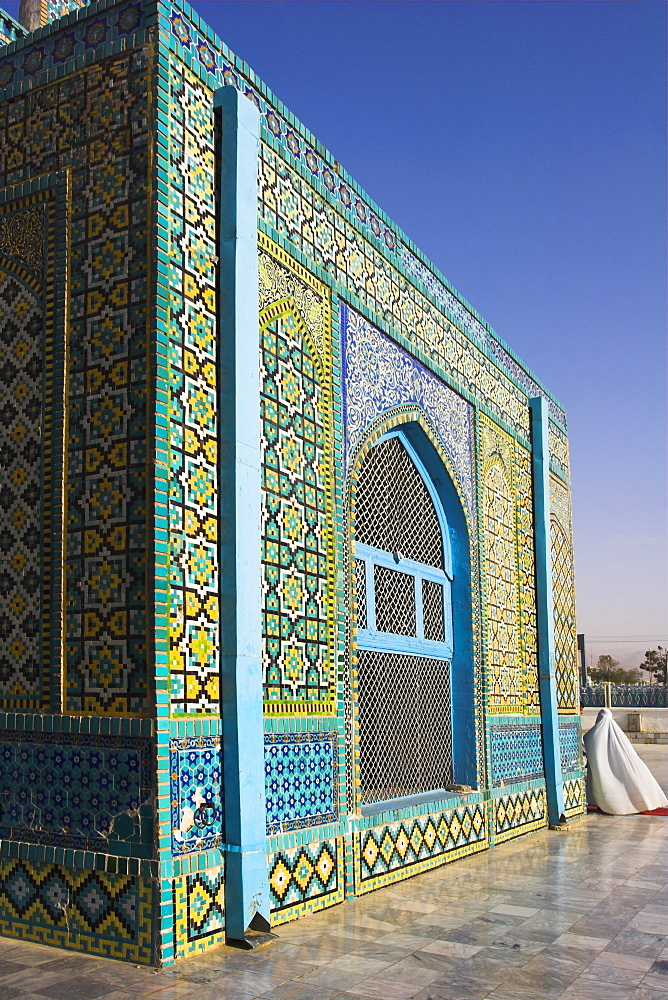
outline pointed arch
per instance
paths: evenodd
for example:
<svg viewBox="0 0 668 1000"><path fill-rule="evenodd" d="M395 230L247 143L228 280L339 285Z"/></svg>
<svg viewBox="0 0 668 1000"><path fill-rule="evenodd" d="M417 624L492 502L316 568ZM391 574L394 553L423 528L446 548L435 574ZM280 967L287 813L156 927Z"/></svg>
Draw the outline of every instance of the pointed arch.
<svg viewBox="0 0 668 1000"><path fill-rule="evenodd" d="M333 483L331 378L328 367L331 309L327 291L293 262L283 261L284 253L266 237L260 237L260 323L262 508L263 592L263 678L265 713L311 714L332 712L336 694L334 661L335 629L334 541L331 523Z"/></svg>
<svg viewBox="0 0 668 1000"><path fill-rule="evenodd" d="M366 439L352 464L349 478L353 566L351 593L355 624L350 640L357 727L358 795L361 804L435 792L456 780L475 785L475 729L471 610L471 555L466 513L457 488L419 414L398 414ZM376 486L370 503L360 495L372 485L366 470L375 466ZM426 525L439 542L420 545L420 528ZM395 495L387 487L393 471L386 470L394 462ZM397 480L410 497L396 494ZM376 523L370 535L367 522L375 518ZM409 525L411 503L417 506ZM385 605L379 622L378 603ZM458 707L453 720L452 702ZM383 509L382 492L388 494Z"/></svg>

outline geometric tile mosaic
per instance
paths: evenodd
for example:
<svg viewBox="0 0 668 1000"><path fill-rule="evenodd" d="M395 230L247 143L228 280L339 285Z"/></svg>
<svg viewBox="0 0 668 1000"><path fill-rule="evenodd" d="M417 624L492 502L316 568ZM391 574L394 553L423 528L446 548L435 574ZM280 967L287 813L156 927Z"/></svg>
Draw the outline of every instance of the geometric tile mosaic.
<svg viewBox="0 0 668 1000"><path fill-rule="evenodd" d="M147 132L141 125L148 79L147 59L137 52L96 65L57 86L58 119L85 120L89 162L73 173L70 305L71 315L68 360L68 456L67 607L66 704L70 712L117 715L145 714L148 709L146 554L147 494L146 438L148 394L146 390L147 171L148 167ZM139 120L133 130L129 117Z"/></svg>
<svg viewBox="0 0 668 1000"><path fill-rule="evenodd" d="M478 399L528 438L526 395L499 368L534 395L539 388L480 322L324 159L238 72L240 64L195 29L189 13L172 10L172 36L188 51L195 73L173 59L157 90L165 102L169 187L158 207L153 202L154 158L148 140L159 102L147 102L157 61L147 45L132 51L130 36L144 25L146 5L133 0L106 6L0 61L0 88L31 75L36 85L0 107L1 184L67 169L69 230L67 435L68 503L66 514L67 624L64 703L68 711L121 716L153 711L149 674L157 613L147 589L146 532L154 524L147 489L156 464L145 445L165 446L168 525L165 593L169 593L169 706L172 714L220 713L218 615L216 254L215 139L210 87L197 74L198 63L218 81L247 90L261 109L263 134L259 196L262 226L312 261L430 363L478 393ZM268 712L274 715L331 713L336 703L337 566L332 527L341 426L333 401L331 287L288 260L288 253L264 237L261 268L262 333L264 678ZM383 333L344 307L351 324L348 450L390 406L421 406L444 444L473 521L477 486L487 515L484 558L495 566L488 604L509 607L509 617L488 615L485 636L493 669L492 699L498 712L537 712L530 464L515 451L486 470L500 470L504 482L474 482L471 406ZM146 801L152 785L147 741L22 734L22 746L10 735L0 747L8 762L0 797L0 832L40 843L98 850L121 833L121 824ZM56 944L72 932L74 946L138 961L151 960L151 882L14 860L0 865L0 920ZM362 831L355 838L355 881L361 893L488 846L486 806L476 804ZM331 731L266 737L267 829L272 834L338 820L338 735ZM175 856L219 848L224 837L220 737L170 740L171 853ZM270 856L273 923L338 902L345 892L343 837L277 851ZM178 957L206 949L224 938L224 869L219 866L173 879L170 930ZM169 246L164 269L166 320L164 437L147 421L155 400L147 360L147 336L157 337L146 309L149 253L162 207ZM16 698L41 694L39 643L28 616L20 622L24 646L0 624L0 680ZM496 814L498 840L539 823L540 801L506 796ZM47 567L37 558L45 476L33 485L24 557L36 567L38 593ZM491 760L499 784L513 779L509 749L502 746ZM31 313L34 345L45 333L48 316L41 300ZM522 751L522 770L540 774L533 736ZM85 0L43 0L49 17ZM47 447L34 436L33 481ZM575 760L571 731L562 741L562 762ZM280 162L279 147L288 152L302 173ZM502 733L501 742L524 737L517 726ZM395 378L398 388L379 394L377 384ZM14 577L11 599L27 599ZM120 40L128 51L102 59ZM564 784L570 810L579 791ZM81 793L92 785L101 790L94 801ZM39 380L48 366L39 347ZM97 63L81 68L95 48Z"/></svg>
<svg viewBox="0 0 668 1000"><path fill-rule="evenodd" d="M555 467L558 475L565 483L569 483L569 462L568 439L565 433L559 429L551 422L548 431L550 464Z"/></svg>
<svg viewBox="0 0 668 1000"><path fill-rule="evenodd" d="M572 549L567 535L555 515L550 517L551 533L552 581L554 608L554 623L557 701L558 707L563 710L576 709L578 705L580 679L577 658L577 651Z"/></svg>
<svg viewBox="0 0 668 1000"><path fill-rule="evenodd" d="M0 141L5 152L0 167L0 187L68 168L68 302L67 461L65 659L65 709L75 714L142 715L148 708L146 589L147 466L146 455L147 409L147 293L148 51L134 50L106 58L4 102L0 114ZM82 20L74 30L42 38L0 61L0 87L24 74L33 76L49 65L61 67L73 52L97 47L107 28ZM139 25L141 11L136 4L132 14L128 5L104 15L114 21L115 38ZM55 358L56 371L63 371L63 353Z"/></svg>
<svg viewBox="0 0 668 1000"><path fill-rule="evenodd" d="M147 878L78 870L59 865L2 858L0 862L0 934L148 965L152 960L152 881Z"/></svg>
<svg viewBox="0 0 668 1000"><path fill-rule="evenodd" d="M494 818L494 841L497 843L537 829L547 825L547 818L546 797L544 787L533 790L529 790L493 800L492 806Z"/></svg>
<svg viewBox="0 0 668 1000"><path fill-rule="evenodd" d="M202 952L224 942L225 913L224 906L225 869L222 865L213 868L175 878L173 882L173 895L174 917L173 929L174 939L174 956L178 958Z"/></svg>
<svg viewBox="0 0 668 1000"><path fill-rule="evenodd" d="M525 714L540 714L537 656L536 593L534 549L533 494L531 460L531 454L516 442L515 446L516 470L517 549L519 581L520 617L521 627L519 639L524 665L525 699Z"/></svg>
<svg viewBox="0 0 668 1000"><path fill-rule="evenodd" d="M42 9L41 13L42 23L46 23L52 20L55 20L74 10L77 10L87 5L90 0L42 0L41 5Z"/></svg>
<svg viewBox="0 0 668 1000"><path fill-rule="evenodd" d="M372 242L365 241L354 227L337 214L327 195L312 187L292 169L267 145L261 142L260 163L260 210L262 223L327 272L396 333L467 388L525 438L529 438L528 411L524 391L512 383L497 366L401 273Z"/></svg>
<svg viewBox="0 0 668 1000"><path fill-rule="evenodd" d="M169 153L170 189L161 210L166 214L168 268L163 291L168 304L168 354L160 374L165 383L168 425L159 444L168 463L169 495L163 512L169 522L169 576L170 698L172 714L219 714L220 707L217 464L216 337L216 231L214 193L214 118L209 91L188 68L171 59L163 96L169 106Z"/></svg>
<svg viewBox="0 0 668 1000"><path fill-rule="evenodd" d="M329 568L331 509L328 453L330 445L328 389L312 333L301 315L307 303L311 314L321 314L321 336L329 336L329 310L323 286L307 287L264 251L260 260L261 348L261 392L263 501L262 508L263 560L263 663L266 711L298 713L332 710L330 700L333 694L333 588Z"/></svg>
<svg viewBox="0 0 668 1000"><path fill-rule="evenodd" d="M399 822L364 830L354 834L355 893L363 893L411 876L475 851L487 849L488 845L484 803L475 803L444 813L416 817Z"/></svg>
<svg viewBox="0 0 668 1000"><path fill-rule="evenodd" d="M62 636L61 575L63 523L62 463L63 401L62 355L64 351L62 321L63 293L53 289L56 247L63 235L64 209L61 198L66 186L58 179L49 189L39 182L39 193L7 202L0 208L0 387L2 398L0 409L0 509L3 531L0 547L0 702L9 708L40 709L49 705L53 676L60 671Z"/></svg>
<svg viewBox="0 0 668 1000"><path fill-rule="evenodd" d="M59 680L62 662L62 551L64 528L63 478L64 390L64 291L61 278L66 217L66 181L61 177L37 181L38 192L5 202L0 208L0 445L0 510L4 530L0 546L0 701L5 707L28 709L60 708Z"/></svg>
<svg viewBox="0 0 668 1000"><path fill-rule="evenodd" d="M0 62L0 87L6 87L28 77L32 78L46 70L61 67L71 58L94 52L100 46L129 36L140 28L143 20L142 5L135 0L131 2L109 5L107 9L98 10L82 21L68 25L66 30L36 40L31 44L18 49L15 54L6 55ZM52 20L59 16L58 9L69 10L88 5L75 0L42 0L42 20Z"/></svg>
<svg viewBox="0 0 668 1000"><path fill-rule="evenodd" d="M567 817L571 817L583 813L586 808L585 778L575 778L563 782L564 812Z"/></svg>
<svg viewBox="0 0 668 1000"><path fill-rule="evenodd" d="M535 594L533 552L533 523L530 454L489 419L481 414L478 420L480 456L480 494L482 510L483 576L485 595L486 642L488 683L488 709L494 713L535 714L539 712L537 662Z"/></svg>
<svg viewBox="0 0 668 1000"><path fill-rule="evenodd" d="M266 807L267 811L267 834L274 834L293 829L333 822L338 819L338 733L319 731L307 733L266 734L264 739Z"/></svg>
<svg viewBox="0 0 668 1000"><path fill-rule="evenodd" d="M579 720L575 722L566 722L559 720L559 739L561 759L561 767L563 772L571 771L582 767L582 732Z"/></svg>
<svg viewBox="0 0 668 1000"><path fill-rule="evenodd" d="M370 204L335 173L319 148L282 115L282 111L270 103L248 74L247 67L227 51L222 52L211 37L203 35L186 11L173 8L171 12L171 33L184 49L203 65L220 85L233 85L252 100L260 110L263 126L280 155L304 167L311 183L321 190L332 215L338 214L338 224L322 218L304 198L295 197L292 191L286 191L281 208L287 206L291 225L302 232L304 246L292 237L299 249L318 260L313 248L327 252L340 268L349 265L348 281L366 287L374 280L360 268L359 254L341 252L339 241L341 221L349 214L354 217L356 229L366 238L358 242L381 247L383 255L369 271L387 282L384 272L387 259L392 262L394 274L404 271L439 304L438 316L442 325L452 326L442 314L446 310L473 340L483 343L498 361L524 388L529 395L539 395L540 387L496 340L485 325L440 281L393 229L387 227ZM393 302L395 320L411 325L414 317L408 304ZM565 416L558 406L550 400L550 411L565 423ZM276 212L278 205L269 195L266 206ZM411 284L402 276L403 283L412 289ZM302 186L308 191L308 180ZM273 227L280 232L280 224Z"/></svg>
<svg viewBox="0 0 668 1000"><path fill-rule="evenodd" d="M221 739L218 735L169 739L172 852L173 856L216 848L222 840L222 772Z"/></svg>
<svg viewBox="0 0 668 1000"><path fill-rule="evenodd" d="M343 837L323 841L282 850L268 856L269 884L272 916L271 921L272 925L283 923L309 912L313 912L343 901L345 884L345 870Z"/></svg>
<svg viewBox="0 0 668 1000"><path fill-rule="evenodd" d="M522 385L529 397L545 395L545 389L536 383L521 365L517 363L495 338L487 335L487 345L493 358L510 374ZM553 399L546 398L550 414L566 426L566 414Z"/></svg>
<svg viewBox="0 0 668 1000"><path fill-rule="evenodd" d="M496 788L512 781L527 780L543 776L543 751L540 725L513 725L491 726L490 731L492 774L492 783ZM581 731L579 723L559 721L559 740L562 772L572 771L582 766L581 739Z"/></svg>
<svg viewBox="0 0 668 1000"><path fill-rule="evenodd" d="M44 354L42 296L3 268L0 272L0 378L3 398L0 413L0 449L2 456L0 510L2 514L0 609L0 696L5 703L18 699L40 704L42 691L42 622L40 612L44 579L42 526L43 510L43 410ZM37 208L0 217L3 230L13 232L17 244L30 237L30 227L34 228L40 273L42 268L43 209ZM1 233L0 252L3 256L13 250Z"/></svg>
<svg viewBox="0 0 668 1000"><path fill-rule="evenodd" d="M459 486L470 514L475 516L472 428L472 407L414 358L383 334L362 316L344 304L341 308L341 325L344 348L344 421L346 440L346 454L348 461L371 422L389 408L411 403L423 409L435 428L457 474Z"/></svg>
<svg viewBox="0 0 668 1000"><path fill-rule="evenodd" d="M543 776L544 771L542 739L540 725L502 725L490 727L492 785L498 787L514 781L527 780Z"/></svg>
<svg viewBox="0 0 668 1000"><path fill-rule="evenodd" d="M484 565L487 665L489 691L488 706L491 712L523 712L524 702L519 642L518 573L516 546L515 510L512 484L513 442L499 431L492 431L491 426L483 421L481 428L484 445L484 461L482 477L482 498L485 553Z"/></svg>
<svg viewBox="0 0 668 1000"><path fill-rule="evenodd" d="M114 842L151 842L151 833L147 830L142 834L138 814L140 806L151 799L153 778L150 740L107 735L42 733L4 730L0 734L0 835L3 839L89 850L114 850Z"/></svg>

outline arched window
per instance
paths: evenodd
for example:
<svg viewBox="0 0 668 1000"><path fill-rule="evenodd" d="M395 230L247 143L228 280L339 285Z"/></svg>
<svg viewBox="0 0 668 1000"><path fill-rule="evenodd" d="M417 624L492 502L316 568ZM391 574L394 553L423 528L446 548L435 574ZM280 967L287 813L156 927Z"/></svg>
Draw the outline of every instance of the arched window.
<svg viewBox="0 0 668 1000"><path fill-rule="evenodd" d="M448 525L435 488L414 449L400 431L383 437L368 453L359 470L356 489L354 559L356 577L360 794L361 805L439 790L453 781L451 680L450 666L453 650L451 598L452 564Z"/></svg>

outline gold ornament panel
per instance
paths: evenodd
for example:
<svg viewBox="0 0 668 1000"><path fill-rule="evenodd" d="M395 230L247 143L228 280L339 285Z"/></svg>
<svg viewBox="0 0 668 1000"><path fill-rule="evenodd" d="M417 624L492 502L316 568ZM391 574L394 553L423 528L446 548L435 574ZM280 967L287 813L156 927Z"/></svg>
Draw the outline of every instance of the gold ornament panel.
<svg viewBox="0 0 668 1000"><path fill-rule="evenodd" d="M533 545L533 517L530 454L489 419L479 414L479 451L481 550L484 601L483 606L485 645L485 680L488 710L493 713L535 714L539 712L537 661L536 606Z"/></svg>
<svg viewBox="0 0 668 1000"><path fill-rule="evenodd" d="M574 713L579 711L579 676L573 555L569 489L555 476L550 475L550 521L554 630L555 644L557 703L559 710Z"/></svg>
<svg viewBox="0 0 668 1000"><path fill-rule="evenodd" d="M336 634L332 481L331 310L328 289L264 236L259 257L261 359L263 608L263 668L265 711L271 714L308 714L333 712L335 696L334 642Z"/></svg>
<svg viewBox="0 0 668 1000"><path fill-rule="evenodd" d="M517 536L518 554L520 622L520 644L525 680L525 713L530 714L540 714L539 693L537 631L534 541L533 498L531 460L531 453L516 443L515 447L516 457Z"/></svg>

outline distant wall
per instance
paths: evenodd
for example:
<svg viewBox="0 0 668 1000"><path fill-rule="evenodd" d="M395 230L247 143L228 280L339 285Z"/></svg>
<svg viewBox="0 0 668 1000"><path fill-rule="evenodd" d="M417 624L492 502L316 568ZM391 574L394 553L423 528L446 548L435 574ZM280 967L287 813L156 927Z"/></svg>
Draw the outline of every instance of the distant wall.
<svg viewBox="0 0 668 1000"><path fill-rule="evenodd" d="M601 684L580 687L580 701L583 706L589 708L605 706L607 699L611 707L620 708L668 708L668 687L664 685L632 685ZM606 698L606 689L609 685L609 699Z"/></svg>
<svg viewBox="0 0 668 1000"><path fill-rule="evenodd" d="M624 731L628 733L628 715L641 713L644 733L668 733L668 708L634 709L624 708L612 708L611 710L614 720ZM585 734L595 723L600 707L585 708L582 714L582 729Z"/></svg>

